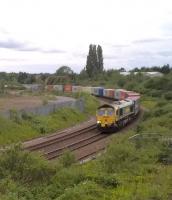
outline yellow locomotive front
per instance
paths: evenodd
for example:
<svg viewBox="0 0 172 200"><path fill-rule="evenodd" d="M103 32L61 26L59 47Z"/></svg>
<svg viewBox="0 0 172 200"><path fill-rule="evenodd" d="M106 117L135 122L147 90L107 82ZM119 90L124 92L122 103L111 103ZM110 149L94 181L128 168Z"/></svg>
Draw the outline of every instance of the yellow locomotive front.
<svg viewBox="0 0 172 200"><path fill-rule="evenodd" d="M97 121L97 126L99 130L104 131L108 131L113 130L116 126L116 116L114 107L110 105L106 104L105 104L101 106L97 109L96 117Z"/></svg>

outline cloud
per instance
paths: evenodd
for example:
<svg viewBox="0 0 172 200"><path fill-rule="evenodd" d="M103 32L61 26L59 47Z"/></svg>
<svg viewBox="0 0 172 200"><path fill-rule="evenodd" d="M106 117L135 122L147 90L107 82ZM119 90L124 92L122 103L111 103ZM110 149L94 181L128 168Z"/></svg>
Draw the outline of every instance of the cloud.
<svg viewBox="0 0 172 200"><path fill-rule="evenodd" d="M165 57L171 57L172 55L172 51L161 51L157 53L157 55Z"/></svg>
<svg viewBox="0 0 172 200"><path fill-rule="evenodd" d="M154 43L161 42L166 40L168 39L160 38L146 38L148 39L135 40L131 43L136 44L149 43Z"/></svg>
<svg viewBox="0 0 172 200"><path fill-rule="evenodd" d="M22 61L26 61L28 59L24 59L14 58L0 58L0 61L4 61L15 62Z"/></svg>
<svg viewBox="0 0 172 200"><path fill-rule="evenodd" d="M30 52L34 52L49 53L65 53L65 51L58 49L45 49L38 47L32 46L25 42L21 42L16 40L10 39L6 39L8 40L0 40L0 48L10 49L18 51Z"/></svg>
<svg viewBox="0 0 172 200"><path fill-rule="evenodd" d="M75 52L71 54L75 57L83 58L86 59L87 58L87 54L85 53Z"/></svg>
<svg viewBox="0 0 172 200"><path fill-rule="evenodd" d="M167 22L161 25L161 28L164 35L168 37L171 37L172 33L172 23L171 18L170 16L170 21Z"/></svg>
<svg viewBox="0 0 172 200"><path fill-rule="evenodd" d="M105 54L104 59L111 60L115 60L120 58L118 56L110 55L106 55Z"/></svg>
<svg viewBox="0 0 172 200"><path fill-rule="evenodd" d="M131 45L127 44L115 44L110 46L113 48L120 48L129 47Z"/></svg>
<svg viewBox="0 0 172 200"><path fill-rule="evenodd" d="M21 49L25 47L26 46L22 43L15 41L11 39L9 39L5 41L0 41L0 48L15 49Z"/></svg>
<svg viewBox="0 0 172 200"><path fill-rule="evenodd" d="M44 50L46 49L42 50L44 49L40 49L40 52L45 53L65 53L67 52L62 50L56 49L52 49Z"/></svg>

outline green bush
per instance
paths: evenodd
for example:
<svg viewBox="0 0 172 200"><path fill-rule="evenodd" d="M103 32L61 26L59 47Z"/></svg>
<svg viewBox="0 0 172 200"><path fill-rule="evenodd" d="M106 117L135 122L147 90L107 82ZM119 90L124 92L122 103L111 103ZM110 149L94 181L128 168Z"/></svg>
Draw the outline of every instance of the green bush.
<svg viewBox="0 0 172 200"><path fill-rule="evenodd" d="M19 113L16 109L11 109L10 112L10 119L16 123L19 124L21 124L21 117Z"/></svg>
<svg viewBox="0 0 172 200"><path fill-rule="evenodd" d="M59 161L62 165L64 167L68 167L75 163L76 162L75 157L75 155L69 151L68 150L65 152L64 153L60 158Z"/></svg>
<svg viewBox="0 0 172 200"><path fill-rule="evenodd" d="M119 170L123 170L125 167L130 168L132 163L131 160L132 160L136 157L135 152L136 150L133 144L131 143L132 144L124 143L116 145L111 144L107 150L107 152L103 158L102 161L102 165L104 166L104 170L108 173L119 172Z"/></svg>
<svg viewBox="0 0 172 200"><path fill-rule="evenodd" d="M168 92L164 94L164 98L167 100L172 100L172 92Z"/></svg>
<svg viewBox="0 0 172 200"><path fill-rule="evenodd" d="M161 152L159 154L159 160L158 161L166 165L172 164L172 144L168 143L164 143L161 149Z"/></svg>
<svg viewBox="0 0 172 200"><path fill-rule="evenodd" d="M14 146L14 147L7 150L3 153L1 153L0 164L0 174L1 178L5 178L9 175L15 182L15 180L19 180L25 183L27 183L26 182L31 184L35 181L37 182L41 182L49 179L51 174L55 172L53 168L52 169L45 160L41 159L40 160L40 156L33 156L28 152L22 151L21 147L18 145Z"/></svg>
<svg viewBox="0 0 172 200"><path fill-rule="evenodd" d="M116 176L113 174L100 174L94 175L94 174L90 176L87 176L87 178L88 180L93 181L98 184L102 186L103 187L108 187L113 188L117 187L119 183L118 182Z"/></svg>

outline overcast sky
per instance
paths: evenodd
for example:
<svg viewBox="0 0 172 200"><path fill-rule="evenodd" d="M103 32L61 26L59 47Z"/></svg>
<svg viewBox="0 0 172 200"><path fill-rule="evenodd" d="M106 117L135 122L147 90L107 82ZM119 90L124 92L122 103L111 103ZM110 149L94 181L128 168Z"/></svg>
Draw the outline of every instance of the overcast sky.
<svg viewBox="0 0 172 200"><path fill-rule="evenodd" d="M161 65L168 63L172 65L172 0L0 0L0 71L8 71L45 72L53 72L62 65L67 65L72 68L75 72L79 72L85 65L89 44L99 44L103 47L104 61L104 65L106 69L124 67L128 69L135 67Z"/></svg>

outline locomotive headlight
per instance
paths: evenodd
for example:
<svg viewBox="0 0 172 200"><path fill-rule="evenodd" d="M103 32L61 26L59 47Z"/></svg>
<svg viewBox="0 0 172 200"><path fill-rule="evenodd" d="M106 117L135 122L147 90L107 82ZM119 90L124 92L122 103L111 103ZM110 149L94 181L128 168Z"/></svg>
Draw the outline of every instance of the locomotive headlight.
<svg viewBox="0 0 172 200"><path fill-rule="evenodd" d="M101 122L102 121L97 121L97 124L100 124Z"/></svg>

